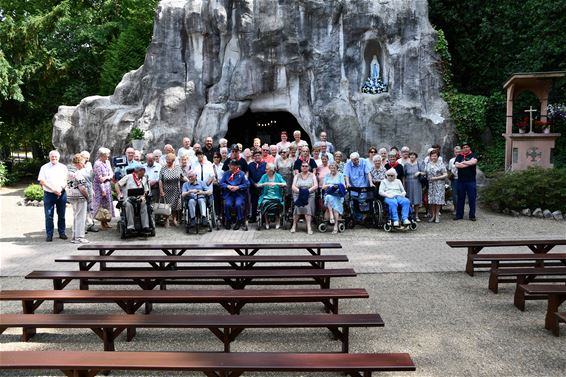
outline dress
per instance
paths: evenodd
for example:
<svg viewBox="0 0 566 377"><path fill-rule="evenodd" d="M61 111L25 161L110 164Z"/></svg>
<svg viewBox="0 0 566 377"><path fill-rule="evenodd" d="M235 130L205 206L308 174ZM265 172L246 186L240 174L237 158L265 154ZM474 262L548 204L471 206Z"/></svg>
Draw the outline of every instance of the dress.
<svg viewBox="0 0 566 377"><path fill-rule="evenodd" d="M160 174L160 180L163 185L163 190L165 194L165 202L171 205L171 210L176 211L181 210L181 204L180 197L181 193L180 178L183 173L182 169L178 165L174 165L172 169L170 169L166 166L162 167Z"/></svg>
<svg viewBox="0 0 566 377"><path fill-rule="evenodd" d="M259 198L258 206L262 207L261 206L264 201L275 200L279 202L279 203L283 203L283 191L281 186L263 186L262 189L261 194ZM285 181L279 173L275 173L271 180L267 174L263 175L258 183L261 184L269 182L278 183L285 183Z"/></svg>
<svg viewBox="0 0 566 377"><path fill-rule="evenodd" d="M100 160L96 160L93 169L94 173L93 186L94 196L94 200L92 206L94 215L95 215L100 207L107 209L111 212L113 217L115 216L113 203L112 202L112 198L111 181L101 183L100 177L105 176L112 176L112 170L109 161L103 162ZM102 195L102 191L106 191L106 195L104 198Z"/></svg>
<svg viewBox="0 0 566 377"><path fill-rule="evenodd" d="M405 181L405 188L407 193L407 197L411 200L411 205L423 205L422 190L422 186L419 177L415 177L415 173L424 171L422 164L419 162L412 164L409 162L404 165Z"/></svg>
<svg viewBox="0 0 566 377"><path fill-rule="evenodd" d="M303 207L294 206L294 215L309 215L314 216L315 212L315 192L311 192L309 195L308 205ZM305 180L300 172L297 176L296 186L300 189L301 188L309 189L313 186L315 182L315 176L310 172ZM298 193L293 193L293 200L296 201L298 197Z"/></svg>
<svg viewBox="0 0 566 377"><path fill-rule="evenodd" d="M294 176L293 173L293 168L294 162L290 157L285 160L278 158L275 164L276 170L283 178L287 184L286 191L286 195L290 195Z"/></svg>
<svg viewBox="0 0 566 377"><path fill-rule="evenodd" d="M444 180L436 180L432 181L431 178L440 176L446 174L447 171L445 166L442 162L433 163L429 161L426 165L426 171L429 184L428 193L428 200L429 204L441 205L445 205L445 184Z"/></svg>
<svg viewBox="0 0 566 377"><path fill-rule="evenodd" d="M337 195L332 195L328 194L324 196L324 205L331 208L336 211L341 215L343 214L343 209L344 197ZM338 173L334 176L331 174L327 174L324 178L324 185L336 185L340 184L344 185L345 183L343 174Z"/></svg>

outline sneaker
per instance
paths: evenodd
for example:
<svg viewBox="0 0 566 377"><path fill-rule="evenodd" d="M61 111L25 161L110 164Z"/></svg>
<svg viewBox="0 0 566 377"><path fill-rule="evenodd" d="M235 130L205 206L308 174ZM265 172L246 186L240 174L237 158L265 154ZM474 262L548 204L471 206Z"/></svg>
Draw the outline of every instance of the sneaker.
<svg viewBox="0 0 566 377"><path fill-rule="evenodd" d="M75 244L80 244L80 240L78 239L73 239L69 242Z"/></svg>
<svg viewBox="0 0 566 377"><path fill-rule="evenodd" d="M76 241L80 241L77 243L86 244L91 242L85 238L80 238Z"/></svg>
<svg viewBox="0 0 566 377"><path fill-rule="evenodd" d="M61 234L60 233L59 238L63 240L67 240L68 238L65 234Z"/></svg>
<svg viewBox="0 0 566 377"><path fill-rule="evenodd" d="M265 224L265 229L268 230L270 229L270 227L268 223Z"/></svg>
<svg viewBox="0 0 566 377"><path fill-rule="evenodd" d="M248 231L248 228L246 224L244 224L246 223L242 224L242 230L244 231Z"/></svg>
<svg viewBox="0 0 566 377"><path fill-rule="evenodd" d="M280 228L280 224L276 224L275 227L276 230L279 230Z"/></svg>
<svg viewBox="0 0 566 377"><path fill-rule="evenodd" d="M438 217L435 218L435 223L440 223L440 218Z"/></svg>
<svg viewBox="0 0 566 377"><path fill-rule="evenodd" d="M234 230L239 230L240 228L240 223L241 222L237 221L234 226L233 229Z"/></svg>
<svg viewBox="0 0 566 377"><path fill-rule="evenodd" d="M410 225L411 223L408 219L404 219L406 220L403 220L403 225Z"/></svg>
<svg viewBox="0 0 566 377"><path fill-rule="evenodd" d="M453 219L454 221L461 220L462 220L462 217L456 217L456 215Z"/></svg>
<svg viewBox="0 0 566 377"><path fill-rule="evenodd" d="M46 236L46 237L45 241L47 242L51 242L53 241L53 237L51 236Z"/></svg>
<svg viewBox="0 0 566 377"><path fill-rule="evenodd" d="M394 221L393 224L394 227L399 227L400 223L399 225L399 221Z"/></svg>

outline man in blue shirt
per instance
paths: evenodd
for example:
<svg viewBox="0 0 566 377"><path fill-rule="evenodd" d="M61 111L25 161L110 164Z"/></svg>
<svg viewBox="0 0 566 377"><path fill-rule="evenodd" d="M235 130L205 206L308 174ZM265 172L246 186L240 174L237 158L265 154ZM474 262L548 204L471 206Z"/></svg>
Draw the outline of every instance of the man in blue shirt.
<svg viewBox="0 0 566 377"><path fill-rule="evenodd" d="M243 231L247 231L247 227L244 220L244 213L245 199L247 195L249 184L244 172L240 168L238 160L232 160L229 164L229 171L223 174L220 185L223 191L224 208L225 216L225 226L227 230L231 228L232 219L231 218L231 211L233 207L236 211L237 215L237 220L233 229L238 230L242 226Z"/></svg>
<svg viewBox="0 0 566 377"><path fill-rule="evenodd" d="M193 170L188 173L188 182L183 183L182 192L182 196L187 203L187 207L189 211L189 226L195 226L196 209L197 201L201 217L201 226L207 226L208 224L206 217L206 196L212 195L212 190L209 190L205 183L197 180L196 174Z"/></svg>
<svg viewBox="0 0 566 377"><path fill-rule="evenodd" d="M267 163L262 160L262 152L259 150L255 150L253 153L254 161L250 162L248 166L248 173L250 185L251 208L250 221L253 224L256 220L257 209L260 190L258 189L257 184L266 171L266 167Z"/></svg>
<svg viewBox="0 0 566 377"><path fill-rule="evenodd" d="M354 211L353 216L356 221L361 222L363 219L362 211L365 212L369 211L369 206L366 192L355 191L354 189L361 188L374 187L371 177L370 170L371 172L371 166L367 160L368 159L361 159L358 152L355 152L350 155L350 160L345 164L344 171L344 175L346 186L347 188L351 189L350 196L356 200L358 205L354 207Z"/></svg>
<svg viewBox="0 0 566 377"><path fill-rule="evenodd" d="M458 181L457 185L458 189L457 199L456 214L453 220L459 220L463 218L466 196L468 196L469 212L469 219L472 221L476 221L475 213L476 207L476 198L477 194L476 185L476 172L477 158L470 148L470 146L466 141L462 145L462 153L456 157L454 165L458 170Z"/></svg>

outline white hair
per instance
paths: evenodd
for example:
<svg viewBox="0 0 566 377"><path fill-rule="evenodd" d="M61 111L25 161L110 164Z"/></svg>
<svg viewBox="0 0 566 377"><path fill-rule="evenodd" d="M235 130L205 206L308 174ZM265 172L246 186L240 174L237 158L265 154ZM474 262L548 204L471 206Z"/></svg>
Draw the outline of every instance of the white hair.
<svg viewBox="0 0 566 377"><path fill-rule="evenodd" d="M380 162L382 161L381 156L377 155L375 156L374 156L372 160L373 162L380 161Z"/></svg>
<svg viewBox="0 0 566 377"><path fill-rule="evenodd" d="M60 158L60 154L57 150L53 150L49 152L49 157L54 156L58 156L56 157Z"/></svg>
<svg viewBox="0 0 566 377"><path fill-rule="evenodd" d="M359 159L360 157L360 156L358 152L354 152L350 154L350 158L351 160L355 159Z"/></svg>
<svg viewBox="0 0 566 377"><path fill-rule="evenodd" d="M159 149L157 149L153 151L153 154L156 156L161 157L162 155L162 151Z"/></svg>
<svg viewBox="0 0 566 377"><path fill-rule="evenodd" d="M401 149L401 152L409 152L410 150L411 149L407 146L403 146Z"/></svg>
<svg viewBox="0 0 566 377"><path fill-rule="evenodd" d="M100 147L98 150L98 154L100 155L104 155L109 156L111 152L110 149L109 149L105 147Z"/></svg>
<svg viewBox="0 0 566 377"><path fill-rule="evenodd" d="M219 151L220 153L225 152L227 153L228 152L228 148L226 147L221 147Z"/></svg>
<svg viewBox="0 0 566 377"><path fill-rule="evenodd" d="M379 154L382 154L383 152L387 152L387 149L385 148L380 148L378 151Z"/></svg>
<svg viewBox="0 0 566 377"><path fill-rule="evenodd" d="M386 174L391 175L395 175L393 176L397 177L397 172L394 168L390 168L390 169L386 171Z"/></svg>
<svg viewBox="0 0 566 377"><path fill-rule="evenodd" d="M86 151L82 151L80 152L81 156L87 160L90 159L90 152L89 152L85 150Z"/></svg>
<svg viewBox="0 0 566 377"><path fill-rule="evenodd" d="M266 170L276 171L275 170L275 164L271 163L268 163L266 166Z"/></svg>
<svg viewBox="0 0 566 377"><path fill-rule="evenodd" d="M390 151L388 154L388 156L397 156L397 153L394 151Z"/></svg>
<svg viewBox="0 0 566 377"><path fill-rule="evenodd" d="M224 138L221 138L219 141L220 146L222 144L227 144L228 142L228 140Z"/></svg>

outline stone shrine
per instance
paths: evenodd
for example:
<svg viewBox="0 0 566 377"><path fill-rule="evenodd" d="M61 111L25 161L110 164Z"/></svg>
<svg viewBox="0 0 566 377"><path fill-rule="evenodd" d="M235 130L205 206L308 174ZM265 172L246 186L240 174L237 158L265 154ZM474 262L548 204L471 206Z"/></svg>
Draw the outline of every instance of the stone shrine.
<svg viewBox="0 0 566 377"><path fill-rule="evenodd" d="M530 73L516 73L503 85L507 92L507 106L506 133L502 135L506 140L505 161L505 168L512 170L523 170L532 166L539 166L545 168L553 167L552 155L556 139L562 135L558 133L539 133L533 132L532 124L533 120L533 113L539 112L541 120L546 120L547 115L548 97L554 80L564 77L566 72L534 72ZM530 91L540 100L540 109L526 109L525 113L530 117L528 132L521 130L517 134L513 128L513 103L516 97L526 91Z"/></svg>
<svg viewBox="0 0 566 377"><path fill-rule="evenodd" d="M436 34L429 21L427 1L399 0L378 1L374 0L161 0L157 7L152 40L142 67L125 75L111 96L95 96L84 98L78 106L61 106L54 119L53 144L66 156L84 149L94 152L101 146L110 147L115 155L122 152L130 130L135 126L145 131L145 151L160 148L167 142L178 147L184 135L198 141L209 135L216 139L226 136L229 123L245 114L258 115L287 113L296 123L312 141L324 130L337 148L347 152L359 150L364 156L369 146L410 146L422 155L433 144L438 143L448 151L453 144L454 132L447 106L440 96L442 83L438 57L435 52ZM365 81L372 78L372 70L388 89L372 95L360 92Z"/></svg>

